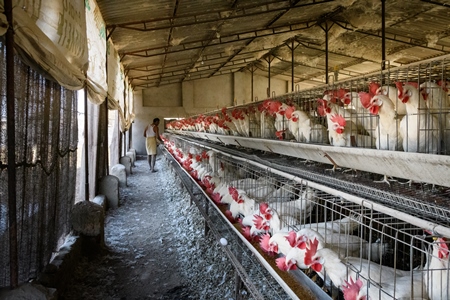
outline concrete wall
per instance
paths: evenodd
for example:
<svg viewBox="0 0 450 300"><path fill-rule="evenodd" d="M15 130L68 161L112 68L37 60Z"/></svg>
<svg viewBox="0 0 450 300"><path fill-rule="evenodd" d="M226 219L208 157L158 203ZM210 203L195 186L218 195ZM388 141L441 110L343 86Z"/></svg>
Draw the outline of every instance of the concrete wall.
<svg viewBox="0 0 450 300"><path fill-rule="evenodd" d="M145 146L145 140L143 136L143 131L146 126L152 122L153 118L157 117L161 119L160 132L164 132L164 118L183 118L202 113L208 112L222 108L252 102L251 91L251 72L240 72L231 74L204 79L188 81L181 83L169 85L137 91L134 94L134 106L135 120L133 124L132 135L132 148L136 149L137 155L146 155ZM268 77L256 76L253 77L253 101L256 97L259 100L267 99ZM288 82L281 80L272 78L270 82L271 89L277 96L288 92Z"/></svg>
<svg viewBox="0 0 450 300"><path fill-rule="evenodd" d="M267 94L269 81L267 77L264 77L256 75L253 76L253 98L252 100L251 72L238 72L234 74L234 96L237 105L242 104L248 103L257 100L263 100L269 98ZM275 79L272 78L270 81L270 86L271 92L275 92L275 95L279 95L284 94L288 92L287 87L287 82L283 80Z"/></svg>

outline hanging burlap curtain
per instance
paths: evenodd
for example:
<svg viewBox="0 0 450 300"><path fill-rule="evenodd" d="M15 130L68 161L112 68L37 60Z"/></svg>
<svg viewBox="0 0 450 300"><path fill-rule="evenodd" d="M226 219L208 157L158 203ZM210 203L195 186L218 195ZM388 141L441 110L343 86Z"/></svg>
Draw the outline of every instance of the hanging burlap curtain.
<svg viewBox="0 0 450 300"><path fill-rule="evenodd" d="M86 31L86 23L84 1L71 1L49 0L44 1L28 0L17 0L13 2L14 37L17 50L29 64L45 73L47 78L52 78L62 86L72 90L77 90L83 88L86 79L85 74L88 67L88 53ZM3 0L0 0L0 14L3 16ZM5 20L2 16L0 20Z"/></svg>
<svg viewBox="0 0 450 300"><path fill-rule="evenodd" d="M4 114L6 105L6 74L4 68L0 68L0 108L2 124L0 134L0 287L9 286L9 245L7 209L8 205L8 168L16 167L16 202L18 231L19 281L24 282L36 276L50 260L52 253L56 248L59 239L65 236L70 229L69 214L74 203L76 180L76 155L78 134L77 113L77 99L76 92L65 88L54 82L47 79L25 64L16 55L15 62L15 97L16 101L15 118L16 141L15 146L16 166L7 166L7 149L6 128L3 121L7 119ZM5 45L0 41L0 65L5 66Z"/></svg>
<svg viewBox="0 0 450 300"><path fill-rule="evenodd" d="M15 166L8 165L7 155L8 147L6 136L6 100L5 45L0 37L0 126L0 288L10 284L8 218L8 168L16 168L16 197L19 282L24 282L36 276L49 261L59 242L69 231L69 214L75 201L76 171L76 155L78 134L77 113L77 91L85 86L88 58L84 1L37 0L13 1L14 37L16 54L14 60L15 104L15 126L7 130L15 130ZM5 33L6 24L3 12L3 1L0 0L0 35Z"/></svg>

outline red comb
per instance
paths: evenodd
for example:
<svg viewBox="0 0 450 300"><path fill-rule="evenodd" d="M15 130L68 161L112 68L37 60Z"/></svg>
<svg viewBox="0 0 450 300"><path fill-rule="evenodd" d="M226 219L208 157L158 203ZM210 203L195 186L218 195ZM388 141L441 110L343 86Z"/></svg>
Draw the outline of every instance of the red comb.
<svg viewBox="0 0 450 300"><path fill-rule="evenodd" d="M276 264L279 269L283 271L288 271L288 269L286 263L286 257L280 257L276 259Z"/></svg>
<svg viewBox="0 0 450 300"><path fill-rule="evenodd" d="M293 106L289 106L285 111L285 115L287 119L291 119L292 118L292 114L295 110L295 107Z"/></svg>
<svg viewBox="0 0 450 300"><path fill-rule="evenodd" d="M253 221L256 228L260 230L264 230L266 231L270 229L270 227L265 219L258 215L254 215L254 217Z"/></svg>
<svg viewBox="0 0 450 300"><path fill-rule="evenodd" d="M291 247L295 247L296 246L297 234L295 231L290 231L288 235L284 237L286 238L286 239L289 243Z"/></svg>
<svg viewBox="0 0 450 300"><path fill-rule="evenodd" d="M242 229L242 233L245 238L249 241L251 240L251 238L250 227L248 226L244 226Z"/></svg>
<svg viewBox="0 0 450 300"><path fill-rule="evenodd" d="M330 119L331 122L336 123L343 127L345 127L346 123L346 122L345 118L338 114L335 114L331 116Z"/></svg>
<svg viewBox="0 0 450 300"><path fill-rule="evenodd" d="M221 198L222 198L220 194L218 193L212 193L211 195L211 199L216 203L221 203Z"/></svg>
<svg viewBox="0 0 450 300"><path fill-rule="evenodd" d="M344 281L346 285L342 285L342 290L344 297L344 299L348 300L352 300L354 299L356 300L360 290L363 285L363 283L359 277L355 282L352 277L350 277L350 282Z"/></svg>
<svg viewBox="0 0 450 300"><path fill-rule="evenodd" d="M369 85L369 92L372 96L376 94L378 89L382 86L378 83L374 82L370 82Z"/></svg>
<svg viewBox="0 0 450 300"><path fill-rule="evenodd" d="M239 195L236 188L234 187L228 187L229 194L232 196L233 200L237 201L239 196Z"/></svg>
<svg viewBox="0 0 450 300"><path fill-rule="evenodd" d="M307 243L306 248L305 256L304 261L305 265L309 266L313 264L313 262L312 257L316 254L319 242L315 237L314 240Z"/></svg>
<svg viewBox="0 0 450 300"><path fill-rule="evenodd" d="M348 92L348 90L346 89L341 88L337 90L337 97L341 99L345 97L345 96Z"/></svg>
<svg viewBox="0 0 450 300"><path fill-rule="evenodd" d="M402 99L403 97L403 83L399 82L395 82L395 84L398 90L398 95L399 99Z"/></svg>
<svg viewBox="0 0 450 300"><path fill-rule="evenodd" d="M267 210L269 206L268 203L262 202L261 204L260 202L259 209L260 213L262 214L266 214Z"/></svg>
<svg viewBox="0 0 450 300"><path fill-rule="evenodd" d="M371 101L372 96L369 93L365 92L360 92L358 93L360 100L360 101L363 107L367 109L370 107Z"/></svg>
<svg viewBox="0 0 450 300"><path fill-rule="evenodd" d="M280 108L282 105L283 104L279 101L271 101L269 104L269 110L274 113L278 112Z"/></svg>
<svg viewBox="0 0 450 300"><path fill-rule="evenodd" d="M449 249L447 244L445 238L439 238L437 239L439 247L438 257L441 259L447 258L448 260L449 254Z"/></svg>
<svg viewBox="0 0 450 300"><path fill-rule="evenodd" d="M271 237L270 236L267 232L266 234L262 235L260 242L260 246L263 251L268 252L270 251L269 241Z"/></svg>
<svg viewBox="0 0 450 300"><path fill-rule="evenodd" d="M439 80L437 84L442 87L445 92L448 92L447 82L443 80Z"/></svg>

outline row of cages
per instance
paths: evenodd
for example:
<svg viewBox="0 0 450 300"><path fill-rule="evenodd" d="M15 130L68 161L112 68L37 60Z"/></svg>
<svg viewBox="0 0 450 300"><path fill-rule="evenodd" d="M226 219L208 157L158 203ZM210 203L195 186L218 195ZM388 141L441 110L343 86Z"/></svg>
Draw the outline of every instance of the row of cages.
<svg viewBox="0 0 450 300"><path fill-rule="evenodd" d="M338 146L372 148L376 149L450 155L450 99L449 95L450 81L450 56L438 58L407 66L392 68L375 73L318 87L313 89L277 96L261 101L210 112L180 120L175 120L165 125L168 130L194 131L259 138L287 140L298 142Z"/></svg>
<svg viewBox="0 0 450 300"><path fill-rule="evenodd" d="M447 238L431 228L422 228L424 223L432 224L433 220L420 219L418 223L414 211L406 219L393 209L381 211L374 208L370 201L359 203L321 189L305 180L234 157L173 136L165 140L165 146L219 208L232 225L238 228L243 236L274 265L277 272L286 273L302 271L334 299L450 299L449 243ZM444 232L450 232L448 226Z"/></svg>
<svg viewBox="0 0 450 300"><path fill-rule="evenodd" d="M179 179L186 189L192 193L191 198L202 215L205 219L206 232L212 232L213 236L218 240L228 256L227 262L230 264L227 269L224 269L224 276L221 280L221 284L226 280L234 280L238 290L235 296L241 299L288 299L290 295L283 290L283 289L265 268L259 264L254 254L241 239L223 216L222 211L218 209L210 209L211 203L208 197L200 192L201 187L194 183L189 173L181 172L174 162L176 156L166 157L168 164L179 175L175 178ZM301 298L306 300L311 298L311 294L305 293ZM237 272L240 276L240 282L235 275ZM240 284L241 281L245 284L245 290ZM234 268L236 272L230 272Z"/></svg>

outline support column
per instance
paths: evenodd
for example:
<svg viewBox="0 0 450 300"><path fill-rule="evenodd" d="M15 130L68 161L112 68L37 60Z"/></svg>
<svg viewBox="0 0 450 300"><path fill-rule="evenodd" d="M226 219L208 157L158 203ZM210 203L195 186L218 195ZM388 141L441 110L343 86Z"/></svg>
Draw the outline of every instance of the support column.
<svg viewBox="0 0 450 300"><path fill-rule="evenodd" d="M256 70L255 66L253 65L252 65L250 70L251 74L251 102L255 101L254 100L254 73Z"/></svg>
<svg viewBox="0 0 450 300"><path fill-rule="evenodd" d="M382 14L381 12L382 18L382 22L381 20L382 26L382 54L381 61L382 59L382 64L381 66L382 70L385 70L386 66L386 48L385 43L386 45L385 29L386 31L385 22L385 0L381 0L382 6Z"/></svg>
<svg viewBox="0 0 450 300"><path fill-rule="evenodd" d="M295 91L294 90L294 49L294 40L292 40L291 43L291 92Z"/></svg>
<svg viewBox="0 0 450 300"><path fill-rule="evenodd" d="M273 60L275 58L270 56L272 55L269 55L268 58L264 59L268 62L268 82L267 97L269 98L271 95L271 63Z"/></svg>
<svg viewBox="0 0 450 300"><path fill-rule="evenodd" d="M297 48L299 44L297 44L297 46L294 46L294 44L295 40L293 38L291 41L291 45L286 44L286 45L291 51L291 92L294 92L294 65L295 67L294 60L295 56L294 53L296 48Z"/></svg>
<svg viewBox="0 0 450 300"><path fill-rule="evenodd" d="M328 34L329 30L332 28L333 24L333 22L330 26L326 20L323 24L320 24L320 27L324 30L325 34L325 83L328 84L329 84L329 77L328 73L329 69L329 59L328 54L329 56L328 45L329 47Z"/></svg>
<svg viewBox="0 0 450 300"><path fill-rule="evenodd" d="M104 147L105 155L105 174L108 175L109 175L109 155L108 136L108 120L109 116L108 111L108 99L106 96L105 101L105 127L104 132L105 136L104 139L105 143Z"/></svg>
<svg viewBox="0 0 450 300"><path fill-rule="evenodd" d="M84 92L84 111L85 109L84 116L84 136L85 164L85 201L89 201L89 147L88 143L89 139L88 138L89 134L88 129L88 95L87 88L85 85Z"/></svg>
<svg viewBox="0 0 450 300"><path fill-rule="evenodd" d="M14 42L13 19L13 13L12 0L4 0L4 11L9 25L5 36L6 56L6 77L7 119L7 128L8 154L7 158L8 170L8 204L9 234L9 247L10 269L10 288L14 289L18 287L18 249L17 226L16 170L15 149L15 112L14 57Z"/></svg>

